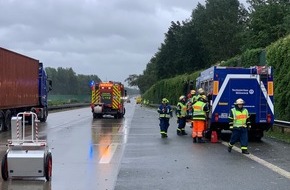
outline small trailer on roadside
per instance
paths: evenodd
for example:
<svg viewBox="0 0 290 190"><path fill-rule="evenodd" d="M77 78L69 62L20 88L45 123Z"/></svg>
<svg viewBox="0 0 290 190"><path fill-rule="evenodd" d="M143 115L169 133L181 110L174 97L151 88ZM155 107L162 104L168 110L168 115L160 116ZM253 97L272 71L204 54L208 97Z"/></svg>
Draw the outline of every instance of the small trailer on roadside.
<svg viewBox="0 0 290 190"><path fill-rule="evenodd" d="M45 177L47 181L51 180L52 172L52 156L51 152L48 148L46 140L39 140L38 135L38 122L37 115L33 112L21 112L17 114L17 116L12 118L11 124L12 128L11 133L12 138L8 140L8 148L2 160L1 169L2 178L6 181L9 178ZM31 117L31 134L31 138L25 137L27 132L25 124L25 117Z"/></svg>

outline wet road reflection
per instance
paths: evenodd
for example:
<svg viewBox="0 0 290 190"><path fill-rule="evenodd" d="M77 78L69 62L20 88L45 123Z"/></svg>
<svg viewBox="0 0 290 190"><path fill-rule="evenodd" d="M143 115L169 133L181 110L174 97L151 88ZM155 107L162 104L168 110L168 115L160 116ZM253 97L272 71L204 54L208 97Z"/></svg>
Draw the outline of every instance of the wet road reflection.
<svg viewBox="0 0 290 190"><path fill-rule="evenodd" d="M93 119L90 108L86 108L54 113L50 114L46 123L39 124L39 135L41 139L46 139L49 147L52 153L52 180L47 183L44 178L30 179L23 179L19 180L13 179L3 182L2 177L0 180L2 190L30 189L49 190L64 190L103 189L114 189L115 182L118 174L119 166L127 139L128 131L134 111L134 104L127 104L125 118L119 119L115 119L111 117L105 117L101 119ZM11 132L5 132L0 134L0 156L3 157L7 148L5 145L7 141L11 136ZM26 135L31 135L27 133Z"/></svg>
<svg viewBox="0 0 290 190"><path fill-rule="evenodd" d="M98 153L100 154L99 159L100 159L99 163L108 163L111 161L112 157L116 150L118 145L123 143L122 142L122 135L123 134L119 133L119 130L122 125L123 120L114 120L114 122L110 121L114 118L104 118L100 120L93 120L91 134L92 132L92 144L97 147L98 147Z"/></svg>

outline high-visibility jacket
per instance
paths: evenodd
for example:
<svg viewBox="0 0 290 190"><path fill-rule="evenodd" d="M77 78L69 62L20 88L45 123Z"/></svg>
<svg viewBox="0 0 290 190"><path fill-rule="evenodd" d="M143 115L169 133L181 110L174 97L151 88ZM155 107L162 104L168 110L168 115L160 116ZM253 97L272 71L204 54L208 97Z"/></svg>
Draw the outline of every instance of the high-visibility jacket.
<svg viewBox="0 0 290 190"><path fill-rule="evenodd" d="M249 118L249 114L247 109L246 108L242 108L241 110L234 108L233 109L232 107L231 112L229 116L229 122L230 126L237 127L248 127L246 126L250 124Z"/></svg>
<svg viewBox="0 0 290 190"><path fill-rule="evenodd" d="M166 104L167 105L162 104L158 107L157 111L159 114L159 118L168 118L172 117L172 110L171 106Z"/></svg>
<svg viewBox="0 0 290 190"><path fill-rule="evenodd" d="M199 95L193 95L191 99L192 104L196 103L198 101Z"/></svg>
<svg viewBox="0 0 290 190"><path fill-rule="evenodd" d="M206 120L206 112L210 111L208 109L208 108L207 104L201 101L197 101L197 102L193 104L193 120Z"/></svg>
<svg viewBox="0 0 290 190"><path fill-rule="evenodd" d="M180 102L178 102L176 110L176 113L177 117L186 117L187 113L187 107L186 103Z"/></svg>

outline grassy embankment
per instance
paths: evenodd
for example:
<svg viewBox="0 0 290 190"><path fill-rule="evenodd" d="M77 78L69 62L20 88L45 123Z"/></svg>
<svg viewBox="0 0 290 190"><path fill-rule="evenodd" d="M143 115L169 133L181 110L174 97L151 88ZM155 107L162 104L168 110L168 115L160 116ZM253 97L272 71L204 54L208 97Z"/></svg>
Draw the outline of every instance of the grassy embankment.
<svg viewBox="0 0 290 190"><path fill-rule="evenodd" d="M280 132L283 130L279 127L276 127L274 126L271 131L270 129L269 131L264 133L265 137L267 137L275 139L288 143L290 143L290 129L284 129L284 133Z"/></svg>

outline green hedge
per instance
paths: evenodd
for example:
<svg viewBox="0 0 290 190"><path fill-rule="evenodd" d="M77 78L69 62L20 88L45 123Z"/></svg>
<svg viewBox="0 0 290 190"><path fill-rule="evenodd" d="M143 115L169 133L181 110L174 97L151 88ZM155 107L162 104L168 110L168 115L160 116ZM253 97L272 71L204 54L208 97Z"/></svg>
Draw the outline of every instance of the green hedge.
<svg viewBox="0 0 290 190"><path fill-rule="evenodd" d="M180 75L176 77L168 79L165 79L160 81L154 85L147 91L142 95L142 98L145 99L149 100L150 103L156 104L161 103L161 99L165 97L166 98L171 102L169 103L173 105L177 104L178 98L182 95L187 95L185 94L184 93L184 88L183 88L185 84L186 83L190 81L194 81L194 88L195 86L195 81L196 79L199 75L200 71L198 71L191 74L188 74Z"/></svg>
<svg viewBox="0 0 290 190"><path fill-rule="evenodd" d="M267 63L272 66L273 66L274 70L274 93L275 117L276 119L285 120L289 121L290 119L290 82L289 84L290 78L290 72L289 74L290 68L290 36L287 36L287 37L277 41L266 48L267 54Z"/></svg>

